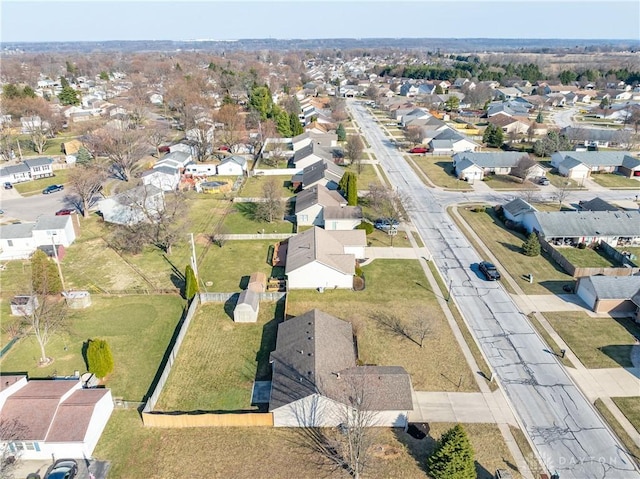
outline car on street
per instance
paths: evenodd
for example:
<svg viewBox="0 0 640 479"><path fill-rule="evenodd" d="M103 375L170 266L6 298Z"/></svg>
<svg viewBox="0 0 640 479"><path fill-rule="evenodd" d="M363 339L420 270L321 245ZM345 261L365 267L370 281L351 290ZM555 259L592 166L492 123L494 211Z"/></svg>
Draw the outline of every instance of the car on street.
<svg viewBox="0 0 640 479"><path fill-rule="evenodd" d="M64 185L51 185L47 187L41 192L44 194L49 194L64 190Z"/></svg>
<svg viewBox="0 0 640 479"><path fill-rule="evenodd" d="M479 269L484 275L487 280L491 281L500 280L501 276L495 265L489 262L484 261L479 264Z"/></svg>
<svg viewBox="0 0 640 479"><path fill-rule="evenodd" d="M13 185L9 182L5 182L3 186L4 186L4 189L13 189Z"/></svg>
<svg viewBox="0 0 640 479"><path fill-rule="evenodd" d="M545 177L542 177L538 179L538 184L545 186L549 185L550 183L549 179Z"/></svg>
<svg viewBox="0 0 640 479"><path fill-rule="evenodd" d="M78 471L78 466L76 460L72 459L57 459L54 464L50 466L45 475L43 479L71 479L75 478Z"/></svg>
<svg viewBox="0 0 640 479"><path fill-rule="evenodd" d="M57 216L61 216L74 214L76 210L75 209L67 208L66 209L62 209L57 211L55 214Z"/></svg>
<svg viewBox="0 0 640 479"><path fill-rule="evenodd" d="M428 152L428 148L424 147L415 147L411 149L410 148L409 153L416 154L423 154Z"/></svg>
<svg viewBox="0 0 640 479"><path fill-rule="evenodd" d="M377 229L384 231L397 230L399 225L399 223L397 220L389 218L380 218L375 221L374 226Z"/></svg>

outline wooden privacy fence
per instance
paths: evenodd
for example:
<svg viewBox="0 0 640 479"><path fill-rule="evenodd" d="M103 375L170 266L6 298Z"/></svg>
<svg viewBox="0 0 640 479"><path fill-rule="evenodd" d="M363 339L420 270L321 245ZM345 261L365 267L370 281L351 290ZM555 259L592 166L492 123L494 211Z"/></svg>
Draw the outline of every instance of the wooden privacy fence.
<svg viewBox="0 0 640 479"><path fill-rule="evenodd" d="M143 412L142 417L144 425L149 427L172 428L203 427L273 427L273 417L272 413L260 413L256 412L238 413L189 412L181 413L172 412L168 413L155 412Z"/></svg>

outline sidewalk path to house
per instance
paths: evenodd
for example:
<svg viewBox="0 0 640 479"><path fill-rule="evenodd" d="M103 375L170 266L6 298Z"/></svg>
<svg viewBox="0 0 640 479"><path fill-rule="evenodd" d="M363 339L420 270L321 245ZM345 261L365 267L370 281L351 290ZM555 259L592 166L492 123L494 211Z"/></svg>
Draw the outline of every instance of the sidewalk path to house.
<svg viewBox="0 0 640 479"><path fill-rule="evenodd" d="M376 259L406 259L415 260L422 256L426 256L429 251L425 248L401 247L365 247L365 257L367 260L361 264L366 265Z"/></svg>

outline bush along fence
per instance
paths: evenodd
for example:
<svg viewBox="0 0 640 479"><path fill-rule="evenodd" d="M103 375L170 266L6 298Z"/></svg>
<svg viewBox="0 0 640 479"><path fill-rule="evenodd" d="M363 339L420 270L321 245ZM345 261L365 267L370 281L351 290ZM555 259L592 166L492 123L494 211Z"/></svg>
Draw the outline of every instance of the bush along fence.
<svg viewBox="0 0 640 479"><path fill-rule="evenodd" d="M185 337L191 322L201 304L216 302L223 303L238 295L238 293L215 293L200 293L195 295L184 315L177 334L158 370L159 374L152 393L148 397L142 411L143 425L150 427L162 427L166 428L232 426L242 427L259 426L273 426L273 418L271 413L261 413L253 411L236 411L225 413L199 412L183 412L179 411L163 412L154 411ZM260 294L260 301L277 301L284 298L285 304L285 317L286 319L287 299L286 292L264 292Z"/></svg>

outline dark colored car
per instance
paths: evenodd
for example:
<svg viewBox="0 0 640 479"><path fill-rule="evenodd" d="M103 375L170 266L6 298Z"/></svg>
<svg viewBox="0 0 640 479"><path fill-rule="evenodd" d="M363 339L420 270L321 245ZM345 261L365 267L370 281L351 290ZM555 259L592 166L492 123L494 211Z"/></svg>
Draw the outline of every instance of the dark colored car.
<svg viewBox="0 0 640 479"><path fill-rule="evenodd" d="M44 479L71 479L75 478L78 470L77 462L73 459L58 459L53 465L48 468L46 475L45 473Z"/></svg>
<svg viewBox="0 0 640 479"><path fill-rule="evenodd" d="M48 194L64 190L64 186L62 185L51 185L47 187L41 192L44 194Z"/></svg>
<svg viewBox="0 0 640 479"><path fill-rule="evenodd" d="M550 183L549 179L545 177L540 177L538 181L539 184L545 186L549 185Z"/></svg>
<svg viewBox="0 0 640 479"><path fill-rule="evenodd" d="M388 218L381 218L376 220L374 224L374 228L386 231L392 230L397 230L399 223L397 220Z"/></svg>
<svg viewBox="0 0 640 479"><path fill-rule="evenodd" d="M75 213L75 209L60 209L62 210L58 210L55 214L57 216L70 215L74 213Z"/></svg>
<svg viewBox="0 0 640 479"><path fill-rule="evenodd" d="M428 152L428 148L424 147L416 147L409 150L409 153L416 154L423 154Z"/></svg>
<svg viewBox="0 0 640 479"><path fill-rule="evenodd" d="M13 189L13 185L9 182L5 182L3 186L4 186L4 189Z"/></svg>
<svg viewBox="0 0 640 479"><path fill-rule="evenodd" d="M479 264L479 268L486 278L486 279L490 281L499 280L501 276L496 267L491 263L484 261Z"/></svg>

